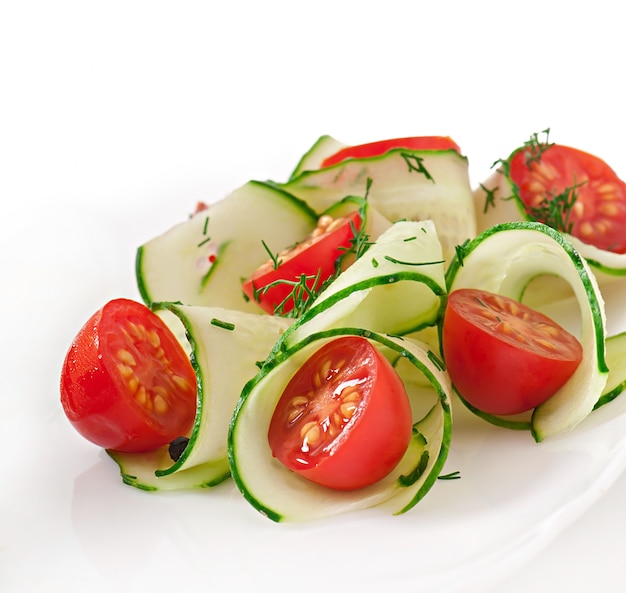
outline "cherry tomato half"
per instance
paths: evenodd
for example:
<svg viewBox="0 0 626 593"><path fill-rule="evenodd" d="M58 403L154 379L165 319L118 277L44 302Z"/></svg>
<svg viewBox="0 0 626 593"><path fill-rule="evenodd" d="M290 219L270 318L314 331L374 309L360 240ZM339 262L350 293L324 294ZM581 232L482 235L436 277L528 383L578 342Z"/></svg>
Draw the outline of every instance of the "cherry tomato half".
<svg viewBox="0 0 626 593"><path fill-rule="evenodd" d="M322 163L321 168L329 167L350 158L369 158L382 155L393 149L402 148L413 150L455 150L460 153L460 148L450 137L436 136L425 136L421 137L410 137L385 140L359 145L351 146L341 149L336 153L326 158Z"/></svg>
<svg viewBox="0 0 626 593"><path fill-rule="evenodd" d="M357 336L347 336L328 342L312 355L296 373L285 389L275 409L268 432L268 439L273 455L287 468L316 483L333 489L352 490L372 484L386 476L398 463L407 449L412 430L411 409L403 383L391 365L369 341Z"/></svg>
<svg viewBox="0 0 626 593"><path fill-rule="evenodd" d="M319 292L323 284L334 274L337 260L351 248L353 239L360 228L361 220L359 213L355 211L343 217L334 219L330 216L321 216L316 228L307 239L290 249L278 254L275 261L269 260L260 266L242 285L243 292L252 300L256 301L264 311L271 314L286 315L292 311L298 298L305 302L309 297L307 289L314 293ZM298 284L304 274L307 290Z"/></svg>
<svg viewBox="0 0 626 593"><path fill-rule="evenodd" d="M196 388L195 375L188 357L181 346L164 322L146 306L128 299L115 299L106 304L87 321L70 346L63 365L60 388L62 405L67 417L78 432L91 442L108 449L129 452L153 450L190 431L196 414Z"/></svg>
<svg viewBox="0 0 626 593"><path fill-rule="evenodd" d="M582 346L576 338L550 318L512 299L477 289L457 289L450 293L443 323L442 342L444 360L453 384L464 399L479 410L496 415L512 415L533 409L554 394L571 376L582 359Z"/></svg>
<svg viewBox="0 0 626 593"><path fill-rule="evenodd" d="M582 241L602 249L622 253L626 253L626 186L606 163L597 157L577 149L561 145L551 144L543 149L540 155L529 160L527 150L519 149L510 160L510 178L517 185L520 198L530 216L559 230L568 232ZM572 198L572 187L576 197L572 204L562 208L547 207L549 203L555 204L555 197L562 196L561 202ZM571 229L565 228L571 224Z"/></svg>

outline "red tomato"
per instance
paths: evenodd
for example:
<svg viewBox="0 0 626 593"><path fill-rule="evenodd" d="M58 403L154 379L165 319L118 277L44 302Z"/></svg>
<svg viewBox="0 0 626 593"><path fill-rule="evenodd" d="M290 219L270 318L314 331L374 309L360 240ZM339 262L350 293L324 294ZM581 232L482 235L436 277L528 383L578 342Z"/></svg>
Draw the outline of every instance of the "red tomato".
<svg viewBox="0 0 626 593"><path fill-rule="evenodd" d="M444 360L453 384L464 399L479 410L496 415L512 415L532 409L545 401L565 383L576 369L582 358L582 347L578 340L550 318L512 299L477 289L458 289L450 293L443 323L442 342Z"/></svg>
<svg viewBox="0 0 626 593"><path fill-rule="evenodd" d="M321 168L329 167L350 158L367 158L379 156L384 154L392 149L401 148L412 150L455 150L460 153L460 148L450 137L436 136L426 136L422 137L414 137L400 138L380 141L343 148L336 153L326 158L322 163Z"/></svg>
<svg viewBox="0 0 626 593"><path fill-rule="evenodd" d="M582 241L602 249L622 253L626 253L626 186L606 163L597 157L579 150L565 146L553 144L545 147L539 155L527 162L528 150L520 149L510 159L510 178L518 188L520 198L530 216L559 230L568 232ZM569 188L575 188L576 200L563 210L553 208L551 215L546 209L547 202L555 203L555 195L567 197ZM566 228L571 223L571 229Z"/></svg>
<svg viewBox="0 0 626 593"><path fill-rule="evenodd" d="M113 450L132 452L153 450L190 431L196 414L196 390L195 375L189 359L178 341L160 318L144 305L127 299L117 299L111 301L93 315L79 332L70 347L63 364L60 388L62 405L69 420L79 433L97 445Z"/></svg>
<svg viewBox="0 0 626 593"><path fill-rule="evenodd" d="M316 483L333 489L350 490L373 484L388 474L398 463L407 449L412 430L412 416L409 402L403 383L391 365L368 340L355 336L347 336L328 342L312 355L296 373L285 389L276 407L269 427L268 438L273 455L287 468Z"/></svg>
<svg viewBox="0 0 626 593"><path fill-rule="evenodd" d="M271 314L285 315L293 311L296 300L306 301L309 297L303 286L298 287L298 283L304 274L306 278L306 287L313 293L319 292L324 282L330 278L335 272L336 261L352 246L352 242L361 225L361 217L356 211L344 217L335 219L329 216L320 217L317 227L308 238L291 249L278 254L276 262L269 260L259 267L242 285L244 293L252 300L256 301L262 309ZM298 296L294 301L294 286Z"/></svg>

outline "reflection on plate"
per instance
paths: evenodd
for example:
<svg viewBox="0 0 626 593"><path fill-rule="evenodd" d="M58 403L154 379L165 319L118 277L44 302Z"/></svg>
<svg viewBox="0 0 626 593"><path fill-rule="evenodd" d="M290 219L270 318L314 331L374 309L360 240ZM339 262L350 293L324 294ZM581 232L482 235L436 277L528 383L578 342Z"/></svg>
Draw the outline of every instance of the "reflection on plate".
<svg viewBox="0 0 626 593"><path fill-rule="evenodd" d="M7 386L27 390L19 402L3 408L2 427L10 437L28 444L6 462L1 497L0 586L4 590L36 591L61 582L65 591L179 591L187 587L222 588L231 583L258 593L291 590L303 592L355 590L374 593L398 585L406 590L436 593L484 591L538 551L591 504L622 471L626 462L626 400L618 399L598 411L570 433L537 445L526 432L514 432L488 425L456 404L452 447L444 472L461 472L459 480L439 480L423 501L407 514L393 518L374 509L311 524L275 524L255 512L229 482L203 492L146 493L121 484L116 466L106 455L77 436L63 417L57 402L58 369L69 340L86 318L85 313L113 296L131 296L132 262L103 263L103 239L115 237L117 262L133 255L137 229L119 229L112 220L98 220L97 238L84 231L90 216L78 214L61 242L50 242L45 259L58 263L55 273L46 275L45 307L37 307L37 299L27 299L29 311L15 309L15 316L31 315L28 324L39 329L28 337L12 336L20 348L30 348L30 362L22 360L8 373ZM605 289L610 334L626 328L618 297L625 284L620 280ZM68 250L80 238L80 255L71 258ZM18 558L29 558L28 573L18 562ZM40 255L39 248L32 247L28 260ZM37 361L38 373L33 373L32 361Z"/></svg>

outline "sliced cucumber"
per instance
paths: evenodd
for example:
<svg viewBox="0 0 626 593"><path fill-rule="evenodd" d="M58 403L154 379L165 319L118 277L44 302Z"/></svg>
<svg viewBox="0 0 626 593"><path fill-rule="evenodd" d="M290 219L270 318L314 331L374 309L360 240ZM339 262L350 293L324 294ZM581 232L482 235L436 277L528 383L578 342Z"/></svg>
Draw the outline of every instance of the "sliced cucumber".
<svg viewBox="0 0 626 593"><path fill-rule="evenodd" d="M451 389L447 373L443 371L428 348L414 341L387 337L363 329L340 328L309 336L271 361L245 387L233 418L229 434L229 456L232 475L236 485L253 507L274 521L308 521L344 512L381 505L389 512L402 513L414 506L430 489L443 467L449 449L451 426L450 399ZM272 456L267 437L269 424L278 400L290 378L310 355L328 341L340 335L360 335L366 337L394 363L400 376L410 378L405 383L409 394L419 399L413 408L422 410L424 390L412 391L411 373L420 372L427 377L432 387L430 391L429 411L415 423L411 444L399 465L384 479L373 485L356 491L340 492L319 486L288 470Z"/></svg>
<svg viewBox="0 0 626 593"><path fill-rule="evenodd" d="M176 462L172 461L166 447L150 453L126 453L108 452L119 465L123 479L128 484L147 490L165 490L208 487L219 483L229 476L227 453L227 436L229 423L242 389L246 382L257 374L259 366L288 326L289 319L211 307L187 306L160 302L154 308L161 314L167 316L168 325L182 324L186 334L192 363L196 374L198 397L196 419L187 446Z"/></svg>
<svg viewBox="0 0 626 593"><path fill-rule="evenodd" d="M605 387L599 400L595 405L596 409L613 400L620 395L626 390L626 331L610 337L606 340L606 360L609 371L609 375Z"/></svg>
<svg viewBox="0 0 626 593"><path fill-rule="evenodd" d="M141 296L146 303L171 301L191 305L215 306L257 313L258 304L245 300L241 288L241 280L249 276L269 257L262 241L275 253L304 239L316 226L317 216L305 203L271 184L251 181L185 222L177 225L162 235L153 239L138 249L136 264L136 275Z"/></svg>
<svg viewBox="0 0 626 593"><path fill-rule="evenodd" d="M583 359L574 374L562 388L544 403L536 408L532 414L531 427L534 438L538 441L572 429L592 411L606 384L608 373L605 357L605 318L604 303L595 278L584 258L578 253L564 235L545 225L534 222L511 222L491 227L459 251L451 264L447 274L449 293L458 288L473 287L505 295L522 302L526 286L534 279L544 274L559 276L569 283L580 308L580 338L583 348Z"/></svg>
<svg viewBox="0 0 626 593"><path fill-rule="evenodd" d="M347 146L347 145L337 140L329 135L322 135L302 157L294 170L290 176L290 179L294 179L305 171L316 170L320 168L324 160Z"/></svg>
<svg viewBox="0 0 626 593"><path fill-rule="evenodd" d="M313 305L289 331L285 336L286 344L291 345L310 334L340 326L361 327L377 332L400 335L436 324L446 302L445 274L441 247L435 226L432 221L401 221L394 224L358 259L335 279L317 298Z"/></svg>
<svg viewBox="0 0 626 593"><path fill-rule="evenodd" d="M486 181L473 191L476 214L477 229L479 233L496 224L512 221L532 220L525 209L515 185L509 177L500 170L493 173ZM626 275L626 253L617 253L600 249L566 233L567 238L586 260L593 270L600 284Z"/></svg>
<svg viewBox="0 0 626 593"><path fill-rule="evenodd" d="M306 201L317 212L322 212L346 195L365 195L370 180L369 201L375 209L392 222L402 219L417 220L432 219L437 227L446 260L450 259L454 252L455 246L476 235L476 225L473 200L469 180L467 159L454 150L436 151L415 151L403 149L394 149L380 156L360 159L350 159L320 170L304 171L282 186L287 191Z"/></svg>

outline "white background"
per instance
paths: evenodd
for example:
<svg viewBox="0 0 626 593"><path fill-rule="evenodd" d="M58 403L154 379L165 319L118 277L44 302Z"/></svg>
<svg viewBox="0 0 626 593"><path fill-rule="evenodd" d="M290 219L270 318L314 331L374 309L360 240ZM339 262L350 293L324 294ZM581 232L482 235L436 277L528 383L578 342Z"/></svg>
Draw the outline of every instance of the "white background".
<svg viewBox="0 0 626 593"><path fill-rule="evenodd" d="M285 180L301 155L323 133L350 144L410 135L452 135L469 159L473 186L488 176L493 161L506 156L535 132L550 128L552 140L596 153L626 177L623 71L626 38L618 2L527 2L316 1L210 1L0 0L0 194L3 342L0 411L5 443L0 495L0 574L24 574L21 588L9 581L16 591L33 591L50 576L84 586L80 569L37 570L40 537L48 537L45 500L61 500L72 491L58 476L77 474L99 457L59 420L56 382L64 351L82 321L111 297L135 295L132 258L137 245L187 216L198 200L215 201L251 178ZM622 477L603 498L557 537L552 531L541 541L546 547L520 566L514 566L494 591L617 591L626 572L618 552L624 546L626 479ZM16 554L2 534L16 532L13 504L37 505L33 557ZM77 459L59 459L50 448L55 440L75 443ZM63 287L55 279L60 268L78 271ZM150 534L134 533L138 546L149 546ZM23 461L39 454L45 469ZM416 551L429 544L416 536ZM56 439L43 439L46 430L53 430Z"/></svg>

